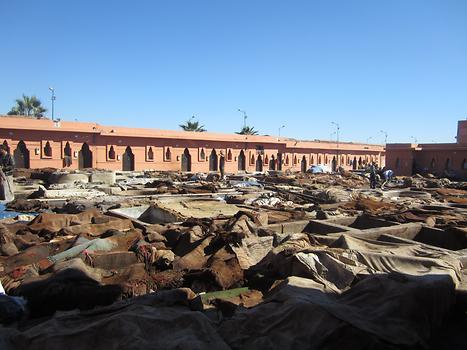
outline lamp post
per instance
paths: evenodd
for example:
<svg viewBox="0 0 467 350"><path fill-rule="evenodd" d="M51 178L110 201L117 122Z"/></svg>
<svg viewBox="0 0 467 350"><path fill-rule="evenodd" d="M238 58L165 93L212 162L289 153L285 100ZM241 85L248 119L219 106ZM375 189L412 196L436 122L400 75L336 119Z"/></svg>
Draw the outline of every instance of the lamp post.
<svg viewBox="0 0 467 350"><path fill-rule="evenodd" d="M379 131L383 134L384 134L385 138L385 142L384 142L386 146L387 142L388 134L386 131L382 130Z"/></svg>
<svg viewBox="0 0 467 350"><path fill-rule="evenodd" d="M336 165L340 164L339 163L339 136L340 126L339 124L335 122L332 122L330 123L336 127L336 141L337 139L336 146Z"/></svg>
<svg viewBox="0 0 467 350"><path fill-rule="evenodd" d="M246 120L248 117L246 113L246 111L239 109L238 108L238 112L242 113L243 115L244 122L243 127L244 128L246 128Z"/></svg>
<svg viewBox="0 0 467 350"><path fill-rule="evenodd" d="M55 93L55 91L53 87L49 87L49 91L50 90L52 95L51 95L52 111L52 121L55 121L54 116L54 102L56 98Z"/></svg>
<svg viewBox="0 0 467 350"><path fill-rule="evenodd" d="M278 128L278 139L280 139L281 133L281 129L285 128L285 125L282 125L282 126Z"/></svg>

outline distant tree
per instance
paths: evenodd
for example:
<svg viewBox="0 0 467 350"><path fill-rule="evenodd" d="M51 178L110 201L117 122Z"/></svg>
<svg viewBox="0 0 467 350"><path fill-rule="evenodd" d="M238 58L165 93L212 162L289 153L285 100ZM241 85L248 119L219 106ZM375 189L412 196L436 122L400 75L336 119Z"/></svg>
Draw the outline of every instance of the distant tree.
<svg viewBox="0 0 467 350"><path fill-rule="evenodd" d="M40 100L35 96L30 97L23 94L22 99L16 99L16 104L8 113L8 115L20 115L33 116L37 118L42 118L47 109L43 107Z"/></svg>
<svg viewBox="0 0 467 350"><path fill-rule="evenodd" d="M199 121L194 121L193 118L184 123L179 125L184 131L199 132L205 132L206 130L204 127L204 125L200 125Z"/></svg>
<svg viewBox="0 0 467 350"><path fill-rule="evenodd" d="M241 130L240 132L236 132L236 134L245 135L257 135L258 133L258 131L254 130L254 127L246 126L244 126Z"/></svg>

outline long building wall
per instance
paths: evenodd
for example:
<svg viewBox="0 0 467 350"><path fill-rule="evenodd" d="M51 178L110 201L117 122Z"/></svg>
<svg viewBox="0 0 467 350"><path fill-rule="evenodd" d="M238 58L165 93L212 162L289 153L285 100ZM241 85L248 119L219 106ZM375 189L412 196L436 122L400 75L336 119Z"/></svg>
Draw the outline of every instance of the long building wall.
<svg viewBox="0 0 467 350"><path fill-rule="evenodd" d="M0 134L0 142L8 146L19 167L42 168L46 167L75 169L91 167L100 169L127 170L189 171L198 172L218 171L221 159L225 162L225 172L276 170L302 171L316 164L341 166L347 170L366 167L372 160L383 166L385 159L384 146L349 143L339 143L323 141L302 141L264 136L254 136L185 132L101 126L93 123L61 122L23 118L1 117Z"/></svg>
<svg viewBox="0 0 467 350"><path fill-rule="evenodd" d="M387 167L393 169L396 175L409 176L415 173L432 173L440 176L451 175L467 178L467 121L459 121L458 126L457 143L435 144L387 144Z"/></svg>

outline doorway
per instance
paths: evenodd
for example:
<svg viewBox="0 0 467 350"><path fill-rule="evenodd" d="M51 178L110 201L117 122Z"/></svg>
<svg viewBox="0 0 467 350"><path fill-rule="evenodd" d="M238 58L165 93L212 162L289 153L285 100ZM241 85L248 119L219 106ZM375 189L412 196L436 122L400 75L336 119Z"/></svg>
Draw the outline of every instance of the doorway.
<svg viewBox="0 0 467 350"><path fill-rule="evenodd" d="M30 154L28 149L27 148L25 143L21 140L17 145L16 149L14 150L13 155L16 167L19 168L26 168L26 169L30 167Z"/></svg>
<svg viewBox="0 0 467 350"><path fill-rule="evenodd" d="M191 170L191 156L188 149L186 147L181 157L181 171L186 172L190 172Z"/></svg>
<svg viewBox="0 0 467 350"><path fill-rule="evenodd" d="M130 146L127 146L125 151L122 156L122 170L125 171L134 171L135 167L135 162L134 155Z"/></svg>

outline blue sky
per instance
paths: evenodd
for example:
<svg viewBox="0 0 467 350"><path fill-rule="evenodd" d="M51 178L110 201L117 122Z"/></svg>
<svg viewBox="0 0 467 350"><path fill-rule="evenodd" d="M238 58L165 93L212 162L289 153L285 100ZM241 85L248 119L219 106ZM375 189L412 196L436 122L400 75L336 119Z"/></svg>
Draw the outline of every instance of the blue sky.
<svg viewBox="0 0 467 350"><path fill-rule="evenodd" d="M332 121L340 123L342 140L380 142L384 140L381 129L388 131L388 142L411 142L414 136L419 142L454 142L457 120L467 118L467 1L461 0L359 0L323 1L221 0L112 1L108 0L50 1L0 0L0 112L6 113L20 94L36 94L50 110L49 85L56 88L56 115L66 120L93 121L103 124L174 129L193 114L211 131L232 132L240 129L243 119L237 108L246 110L249 123L263 134L277 135L279 126L285 124L282 135L304 139L329 139L334 129Z"/></svg>

